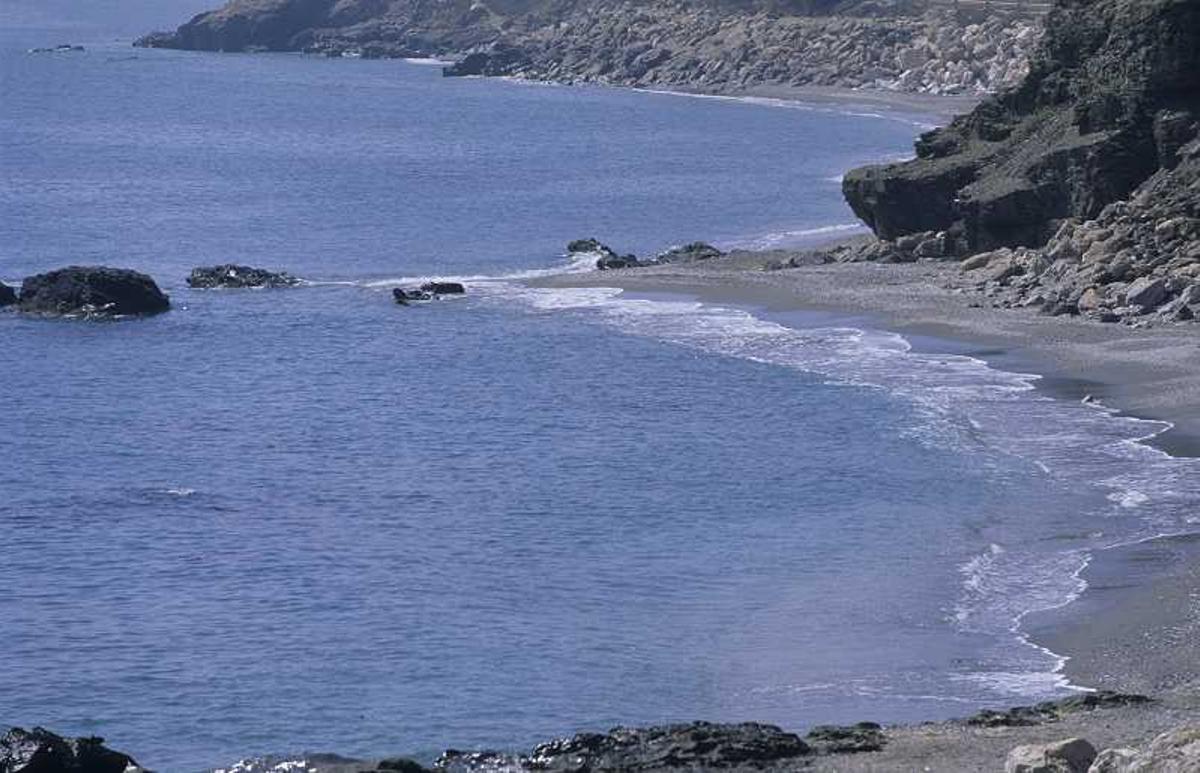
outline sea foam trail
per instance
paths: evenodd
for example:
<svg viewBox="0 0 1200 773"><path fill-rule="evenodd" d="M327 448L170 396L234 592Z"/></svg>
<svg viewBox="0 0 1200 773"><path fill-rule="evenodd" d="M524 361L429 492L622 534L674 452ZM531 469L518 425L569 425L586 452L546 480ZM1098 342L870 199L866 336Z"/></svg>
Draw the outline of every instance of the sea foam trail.
<svg viewBox="0 0 1200 773"><path fill-rule="evenodd" d="M1034 389L1039 375L999 370L971 356L917 352L897 333L849 327L794 328L757 317L748 311L685 300L652 300L630 297L618 288L534 288L521 280L556 274L593 271L595 255L586 255L565 266L496 276L459 277L483 303L522 303L533 313L564 313L632 335L648 337L718 355L774 365L820 376L826 383L880 390L911 405L920 419L908 430L913 441L974 455L984 466L1001 457L1031 478L1094 491L1096 496L1082 498L1091 527L1071 540L1046 539L1045 544L988 545L960 565L961 589L946 619L959 632L995 637L997 650L988 653L989 668L953 678L964 682L964 690L984 688L991 694L1025 698L1051 697L1073 687L1060 673L1067 658L1034 644L1022 631L1022 621L1032 613L1056 609L1073 602L1087 587L1081 576L1095 552L1171 533L1197 532L1196 512L1200 511L1200 460L1175 458L1143 442L1170 428L1168 423L1125 417L1097 403L1071 403L1049 397ZM427 279L418 277L370 282L367 287L384 288ZM883 690L883 685L871 684L854 689ZM970 701L969 692L946 699Z"/></svg>

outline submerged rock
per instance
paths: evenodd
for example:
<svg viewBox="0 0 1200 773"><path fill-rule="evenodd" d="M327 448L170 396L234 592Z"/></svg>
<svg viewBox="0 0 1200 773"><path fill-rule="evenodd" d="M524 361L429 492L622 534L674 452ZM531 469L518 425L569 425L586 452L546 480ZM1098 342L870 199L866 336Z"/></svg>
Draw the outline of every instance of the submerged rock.
<svg viewBox="0 0 1200 773"><path fill-rule="evenodd" d="M224 264L215 266L194 268L187 279L187 284L191 287L200 289L233 288L291 287L300 284L300 280L284 272L272 272L264 269L234 264Z"/></svg>
<svg viewBox="0 0 1200 773"><path fill-rule="evenodd" d="M434 297L433 293L420 290L407 290L403 288L394 288L392 292L393 298L396 303L400 305L407 305L411 302L424 301L431 301Z"/></svg>
<svg viewBox="0 0 1200 773"><path fill-rule="evenodd" d="M52 315L119 316L153 314L167 311L170 306L169 299L148 275L125 269L73 266L26 278L23 283L19 296L18 308L25 312Z"/></svg>
<svg viewBox="0 0 1200 773"><path fill-rule="evenodd" d="M18 301L18 297L16 291L11 287L3 283L0 283L0 307L3 307L16 304Z"/></svg>
<svg viewBox="0 0 1200 773"><path fill-rule="evenodd" d="M137 773L143 770L130 756L104 747L104 739L95 737L65 738L42 728L35 728L30 731L15 727L0 737L0 773Z"/></svg>

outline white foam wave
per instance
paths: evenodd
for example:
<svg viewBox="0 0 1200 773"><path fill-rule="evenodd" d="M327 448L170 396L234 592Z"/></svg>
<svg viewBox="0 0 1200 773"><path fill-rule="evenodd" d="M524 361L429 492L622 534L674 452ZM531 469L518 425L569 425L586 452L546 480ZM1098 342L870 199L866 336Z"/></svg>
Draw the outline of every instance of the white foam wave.
<svg viewBox="0 0 1200 773"><path fill-rule="evenodd" d="M792 246L796 246L817 241L817 237L862 232L866 232L867 228L860 223L841 223L805 229L790 230L771 233L745 240L733 242L725 246L747 249L761 250L774 249Z"/></svg>
<svg viewBox="0 0 1200 773"><path fill-rule="evenodd" d="M403 58L404 63L421 66L446 66L454 64L453 61L427 57L413 57L409 58Z"/></svg>
<svg viewBox="0 0 1200 773"><path fill-rule="evenodd" d="M1080 529L1075 538L1034 545L992 543L961 566L962 586L950 618L959 630L1007 641L1010 651L990 665L960 677L991 690L1023 695L1050 695L1074 688L1060 672L1067 659L1031 642L1020 629L1027 615L1068 605L1087 589L1082 576L1094 550L1174 526L1185 530L1200 503L1200 461L1174 458L1143 443L1171 425L1115 415L1111 409L1053 399L1035 390L1039 375L998 370L970 356L915 352L903 336L885 331L838 327L797 329L759 318L748 312L686 300L649 300L632 298L613 288L542 289L518 284L504 287L504 302L521 299L536 313L573 313L633 335L641 335L721 355L781 366L818 375L827 383L879 389L908 402L918 420L909 425L910 436L921 442L970 454L984 468L995 467L1004 474L1041 476L1050 485L1078 488L1078 508L1106 524L1104 529ZM1155 508L1138 507L1151 500Z"/></svg>
<svg viewBox="0 0 1200 773"><path fill-rule="evenodd" d="M666 89L644 88L633 88L638 92L657 95L726 102L782 109L798 110L802 111L899 122L927 130L936 127L927 120L916 118L910 113L876 108L865 101L855 101L851 98L816 101L806 100L801 96L794 98L784 98L746 95L729 95L707 94Z"/></svg>

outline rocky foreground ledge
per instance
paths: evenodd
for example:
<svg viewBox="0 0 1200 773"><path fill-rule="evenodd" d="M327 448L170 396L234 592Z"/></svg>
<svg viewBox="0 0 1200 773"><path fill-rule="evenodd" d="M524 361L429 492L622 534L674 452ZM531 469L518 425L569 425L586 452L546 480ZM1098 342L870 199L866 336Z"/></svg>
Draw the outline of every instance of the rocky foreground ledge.
<svg viewBox="0 0 1200 773"><path fill-rule="evenodd" d="M394 0L233 0L222 8L199 15L172 32L149 34L136 45L208 51L298 51L337 57L439 57L459 60L445 74L503 76L560 82L675 88L724 93L764 86L814 86L875 89L936 94L984 93L1018 84L1042 30L1037 15L990 7L978 12L956 12L951 3L916 4L891 0L690 1L565 0L417 3Z"/></svg>
<svg viewBox="0 0 1200 773"><path fill-rule="evenodd" d="M723 724L700 722L639 728L617 728L605 733L583 733L539 745L524 753L446 751L429 768L411 759L354 760L330 754L242 760L218 773L400 773L504 771L691 771L708 770L777 771L848 770L1005 770L1011 773L1131 773L1135 771L1190 772L1200 769L1200 725L1158 730L1164 720L1160 706L1144 697L1109 693L1098 693L1001 712L985 712L965 720L906 728L882 728L874 723L815 727L803 737L771 725L757 723ZM65 738L40 728L29 731L14 727L0 739L0 773L139 773L144 770L131 756L107 748L101 738ZM1091 725L1099 729L1114 724L1127 726L1147 741L1138 748L1123 746L1100 750L1083 738L1058 735ZM1157 724L1137 714L1156 711Z"/></svg>

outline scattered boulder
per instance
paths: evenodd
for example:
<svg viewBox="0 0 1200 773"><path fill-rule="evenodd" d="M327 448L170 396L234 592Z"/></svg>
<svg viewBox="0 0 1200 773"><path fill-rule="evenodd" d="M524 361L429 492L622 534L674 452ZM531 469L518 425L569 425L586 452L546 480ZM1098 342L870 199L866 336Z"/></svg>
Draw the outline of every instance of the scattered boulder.
<svg viewBox="0 0 1200 773"><path fill-rule="evenodd" d="M1073 738L1052 743L1017 746L1009 753L1005 765L1005 773L1086 773L1097 755L1095 748L1086 740L1079 738Z"/></svg>
<svg viewBox="0 0 1200 773"><path fill-rule="evenodd" d="M215 266L194 268L187 279L187 283L191 288L204 289L224 288L229 289L291 287L300 284L300 280L284 272L272 272L264 269L234 264L223 264Z"/></svg>
<svg viewBox="0 0 1200 773"><path fill-rule="evenodd" d="M0 283L0 307L15 305L18 301L18 297L16 291L11 287L3 283Z"/></svg>
<svg viewBox="0 0 1200 773"><path fill-rule="evenodd" d="M1148 310L1158 307L1167 297L1166 282L1160 278L1143 277L1137 280L1127 288L1125 297L1127 305L1138 306Z"/></svg>
<svg viewBox="0 0 1200 773"><path fill-rule="evenodd" d="M35 728L30 731L15 727L0 737L0 773L136 773L143 770L130 756L104 747L104 739L95 737L65 738L42 728Z"/></svg>
<svg viewBox="0 0 1200 773"><path fill-rule="evenodd" d="M844 726L823 725L815 727L806 735L804 740L820 753L825 754L860 753L881 751L887 741L880 725L872 722L861 722L854 725Z"/></svg>
<svg viewBox="0 0 1200 773"><path fill-rule="evenodd" d="M25 312L49 315L122 316L155 314L166 311L170 308L169 299L149 276L131 270L102 267L72 266L24 279L19 296L18 308Z"/></svg>

